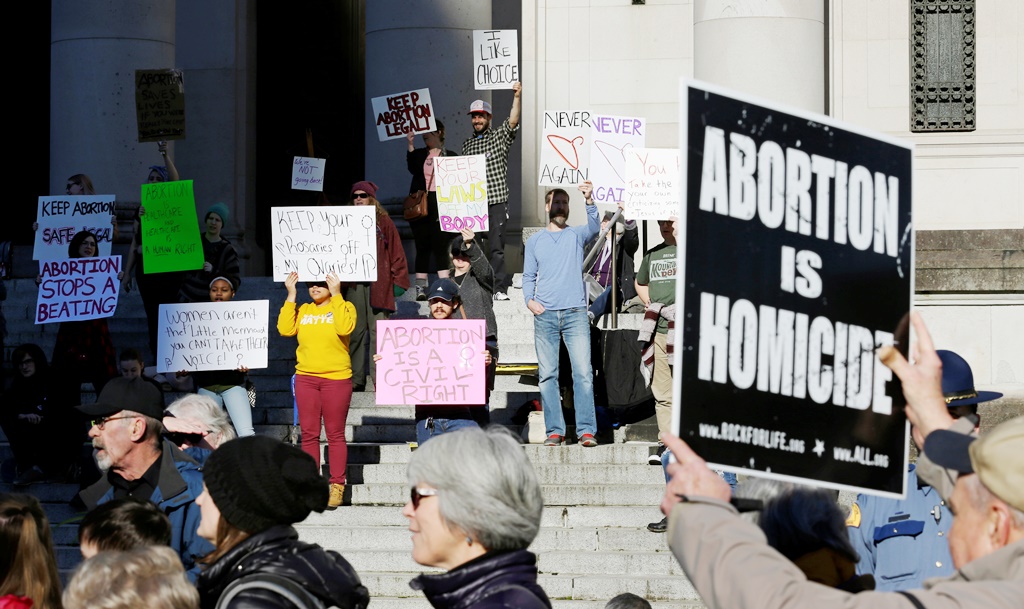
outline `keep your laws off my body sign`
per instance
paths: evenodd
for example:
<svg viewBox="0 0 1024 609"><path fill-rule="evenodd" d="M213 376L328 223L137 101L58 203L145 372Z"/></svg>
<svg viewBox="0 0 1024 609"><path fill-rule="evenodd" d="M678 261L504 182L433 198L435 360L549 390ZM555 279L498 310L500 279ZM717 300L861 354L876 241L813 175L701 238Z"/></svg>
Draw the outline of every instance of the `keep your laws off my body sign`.
<svg viewBox="0 0 1024 609"><path fill-rule="evenodd" d="M902 393L898 381L873 355L877 346L895 342L904 351L909 340L899 331L911 307L913 258L911 222L911 147L882 135L869 134L823 116L773 106L707 85L683 81L680 100L684 206L680 213L678 265L684 271L677 283L676 346L676 376L682 387L675 392L675 428L710 464L754 475L805 479L817 485L895 496L904 493L907 449Z"/></svg>
<svg viewBox="0 0 1024 609"><path fill-rule="evenodd" d="M159 308L159 321L157 363L158 372L233 370L242 366L253 369L267 368L268 352L269 300L200 303L162 304Z"/></svg>
<svg viewBox="0 0 1024 609"><path fill-rule="evenodd" d="M377 281L376 223L375 206L327 206L323 207L284 207L272 208L273 274L275 281L284 281L291 272L298 272L300 281L323 281L328 273L335 272L342 281Z"/></svg>

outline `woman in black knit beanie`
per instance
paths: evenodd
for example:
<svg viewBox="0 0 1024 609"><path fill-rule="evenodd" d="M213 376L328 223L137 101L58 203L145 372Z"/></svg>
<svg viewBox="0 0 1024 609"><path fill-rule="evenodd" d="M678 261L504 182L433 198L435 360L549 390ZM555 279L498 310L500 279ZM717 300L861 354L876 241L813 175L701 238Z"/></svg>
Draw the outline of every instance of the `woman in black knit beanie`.
<svg viewBox="0 0 1024 609"><path fill-rule="evenodd" d="M195 500L201 509L201 520L197 533L212 542L216 549L202 560L207 566L197 581L202 609L226 608L291 608L296 606L286 597L290 594L302 599L312 595L327 606L362 609L368 604L368 593L354 569L340 554L300 541L292 524L304 520L312 511L323 512L328 501L328 482L320 476L312 458L299 449L264 436L251 436L226 442L210 455L204 468L204 492Z"/></svg>

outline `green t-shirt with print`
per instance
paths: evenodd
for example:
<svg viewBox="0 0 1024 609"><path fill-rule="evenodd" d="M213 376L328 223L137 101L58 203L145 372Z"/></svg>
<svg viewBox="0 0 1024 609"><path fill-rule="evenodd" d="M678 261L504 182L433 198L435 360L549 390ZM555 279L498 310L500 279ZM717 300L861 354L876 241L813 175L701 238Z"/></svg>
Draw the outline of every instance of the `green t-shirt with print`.
<svg viewBox="0 0 1024 609"><path fill-rule="evenodd" d="M663 243L651 249L644 257L637 275L637 284L649 286L650 301L670 305L675 303L677 269L676 260L676 246ZM668 323L664 318L659 318L657 331L661 333L667 333Z"/></svg>

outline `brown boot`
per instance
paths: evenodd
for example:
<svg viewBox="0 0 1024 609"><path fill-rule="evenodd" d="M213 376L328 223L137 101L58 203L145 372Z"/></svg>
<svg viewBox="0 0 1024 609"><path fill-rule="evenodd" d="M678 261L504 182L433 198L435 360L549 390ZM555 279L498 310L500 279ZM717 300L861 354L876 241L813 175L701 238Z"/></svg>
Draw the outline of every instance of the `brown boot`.
<svg viewBox="0 0 1024 609"><path fill-rule="evenodd" d="M333 483L330 486L330 492L328 504L328 508L336 508L342 505L345 488L345 485Z"/></svg>

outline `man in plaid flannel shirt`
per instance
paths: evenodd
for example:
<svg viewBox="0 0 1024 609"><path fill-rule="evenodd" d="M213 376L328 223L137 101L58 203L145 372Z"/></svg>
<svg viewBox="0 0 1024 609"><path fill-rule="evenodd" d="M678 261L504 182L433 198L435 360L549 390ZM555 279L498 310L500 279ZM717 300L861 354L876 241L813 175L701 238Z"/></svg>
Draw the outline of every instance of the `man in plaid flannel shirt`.
<svg viewBox="0 0 1024 609"><path fill-rule="evenodd" d="M487 195L489 206L489 220L488 241L490 252L490 263L495 275L495 300L509 300L506 292L511 283L511 275L506 272L504 256L505 234L509 214L508 209L509 188L507 182L507 173L509 150L519 130L521 83L513 83L514 96L509 118L496 129L491 129L491 104L482 100L475 100L470 106L469 112L474 130L473 136L465 141L462 148L462 156L484 154L486 159Z"/></svg>

